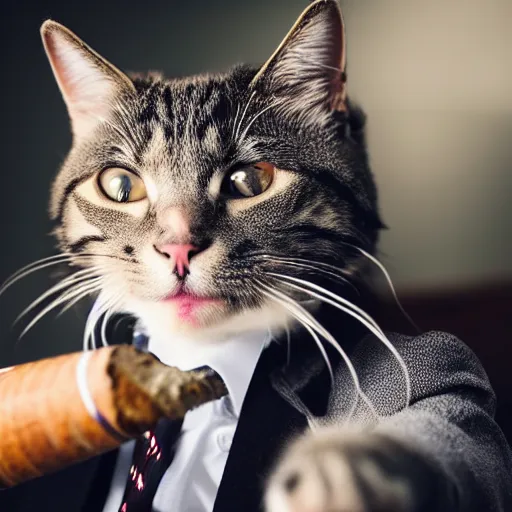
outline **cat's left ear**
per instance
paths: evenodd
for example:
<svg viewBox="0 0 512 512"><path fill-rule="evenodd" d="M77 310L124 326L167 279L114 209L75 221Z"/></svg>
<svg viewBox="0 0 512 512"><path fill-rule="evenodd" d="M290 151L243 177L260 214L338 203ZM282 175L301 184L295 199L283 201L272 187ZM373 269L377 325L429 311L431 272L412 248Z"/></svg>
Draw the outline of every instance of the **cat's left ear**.
<svg viewBox="0 0 512 512"><path fill-rule="evenodd" d="M86 136L90 131L110 114L115 101L125 94L135 93L135 87L129 78L114 66L102 57L71 31L62 25L49 19L41 26L41 35L46 52L56 79L69 112L73 133L76 139Z"/></svg>
<svg viewBox="0 0 512 512"><path fill-rule="evenodd" d="M345 68L346 58L344 22L336 0L316 0L307 7L272 56L262 67L250 84L261 92L274 98L285 112L299 117L301 121L324 124L333 110L346 111L346 83Z"/></svg>

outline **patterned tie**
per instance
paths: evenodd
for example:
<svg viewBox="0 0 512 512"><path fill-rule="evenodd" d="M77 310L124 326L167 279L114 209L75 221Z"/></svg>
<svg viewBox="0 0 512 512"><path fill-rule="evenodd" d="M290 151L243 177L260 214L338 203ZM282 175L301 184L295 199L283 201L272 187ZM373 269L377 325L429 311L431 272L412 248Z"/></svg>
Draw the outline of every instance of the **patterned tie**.
<svg viewBox="0 0 512 512"><path fill-rule="evenodd" d="M119 512L151 512L153 499L162 478L172 461L174 454L174 449L181 430L182 421L172 421L163 419L159 421L155 429L147 432L136 441L129 474ZM132 344L141 351L148 351L148 338L144 332L134 330L132 337Z"/></svg>
<svg viewBox="0 0 512 512"><path fill-rule="evenodd" d="M151 512L153 500L161 480L172 461L183 421L172 421L164 419L160 421L154 430L146 432L136 443L133 455L132 463L121 506L118 512Z"/></svg>
<svg viewBox="0 0 512 512"><path fill-rule="evenodd" d="M129 474L119 512L152 512L152 503L160 482L173 460L183 421L163 419L159 421L155 429L144 434L136 443ZM132 343L138 348L144 350L147 345L147 337L136 332ZM213 370L207 367L200 367L199 371L208 371L216 379L221 380L220 376Z"/></svg>

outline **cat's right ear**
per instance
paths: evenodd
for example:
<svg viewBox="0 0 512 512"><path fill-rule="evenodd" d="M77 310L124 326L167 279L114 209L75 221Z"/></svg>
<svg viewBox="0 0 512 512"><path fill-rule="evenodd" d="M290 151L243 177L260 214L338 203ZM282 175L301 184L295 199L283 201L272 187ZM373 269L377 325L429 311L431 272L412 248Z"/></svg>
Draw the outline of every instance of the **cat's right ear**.
<svg viewBox="0 0 512 512"><path fill-rule="evenodd" d="M330 121L332 111L347 111L345 66L346 62L346 40L343 18L337 0L315 0L305 9L272 56L261 68L251 82L251 86L264 96L273 98L276 108L299 120L301 124L324 124Z"/></svg>
<svg viewBox="0 0 512 512"><path fill-rule="evenodd" d="M129 78L93 50L67 28L52 20L48 20L41 26L41 34L44 46L56 79L68 109L74 138L81 138L85 136L109 115L114 101L120 95L135 91L134 86Z"/></svg>

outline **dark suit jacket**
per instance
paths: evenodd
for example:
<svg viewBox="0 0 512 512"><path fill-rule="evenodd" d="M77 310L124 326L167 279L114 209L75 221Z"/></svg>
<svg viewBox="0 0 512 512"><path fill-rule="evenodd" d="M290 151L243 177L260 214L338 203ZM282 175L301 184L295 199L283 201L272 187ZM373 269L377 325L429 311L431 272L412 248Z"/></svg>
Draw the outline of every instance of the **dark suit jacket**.
<svg viewBox="0 0 512 512"><path fill-rule="evenodd" d="M414 337L391 334L387 335L408 365L412 387L411 405L403 410L404 380L396 361L387 348L373 336L360 337L346 331L337 336L351 356L363 390L383 418L379 423L378 429L411 441L426 453L443 478L450 479L458 490L460 511L471 512L512 511L512 453L502 433L494 421L495 398L486 375L477 359L467 346L448 334L433 332ZM308 427L303 412L304 406L330 423L341 423L351 407L354 389L346 367L335 352L330 351L329 355L334 364L336 385L332 390L326 366L309 338L300 333L293 339L290 366L285 366L286 350L278 344L272 344L262 355L250 384L216 500L214 512L256 512L262 510L262 494L266 478L287 441ZM101 512L110 484L116 453L110 453L49 476L0 492L0 512ZM371 419L368 408L361 402L356 411L357 419Z"/></svg>

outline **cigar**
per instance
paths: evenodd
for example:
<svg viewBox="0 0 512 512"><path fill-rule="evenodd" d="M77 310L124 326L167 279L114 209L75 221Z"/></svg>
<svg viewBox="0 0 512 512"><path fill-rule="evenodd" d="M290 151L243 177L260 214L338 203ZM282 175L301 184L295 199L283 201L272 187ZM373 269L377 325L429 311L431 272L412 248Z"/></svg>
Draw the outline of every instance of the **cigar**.
<svg viewBox="0 0 512 512"><path fill-rule="evenodd" d="M161 418L182 419L188 410L227 394L227 390L218 376L209 371L196 371L184 372L160 363L154 356L123 345L61 356L0 370L0 487L7 488L117 448L124 442L137 437L154 428Z"/></svg>

